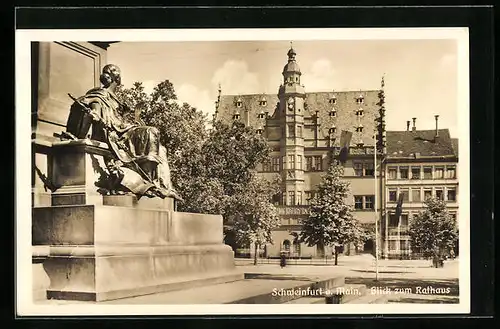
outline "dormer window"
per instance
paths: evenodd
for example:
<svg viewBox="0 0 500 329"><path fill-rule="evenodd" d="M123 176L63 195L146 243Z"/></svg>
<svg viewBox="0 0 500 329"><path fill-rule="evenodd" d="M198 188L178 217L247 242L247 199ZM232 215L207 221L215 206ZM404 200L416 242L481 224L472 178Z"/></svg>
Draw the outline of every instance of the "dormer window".
<svg viewBox="0 0 500 329"><path fill-rule="evenodd" d="M263 130L260 126L256 131L256 132L258 135L262 135L263 131Z"/></svg>
<svg viewBox="0 0 500 329"><path fill-rule="evenodd" d="M260 119L264 119L265 118L265 114L262 110L258 115L259 120Z"/></svg>
<svg viewBox="0 0 500 329"><path fill-rule="evenodd" d="M329 116L331 117L335 117L336 116L336 112L335 108L332 108L329 112Z"/></svg>
<svg viewBox="0 0 500 329"><path fill-rule="evenodd" d="M336 127L335 126L331 126L333 127L329 128L329 134L334 134L336 131Z"/></svg>
<svg viewBox="0 0 500 329"><path fill-rule="evenodd" d="M363 141L359 141L357 144L358 147L363 147L364 146L364 142Z"/></svg>
<svg viewBox="0 0 500 329"><path fill-rule="evenodd" d="M359 108L356 113L357 116L363 116L364 112L365 111L361 108Z"/></svg>
<svg viewBox="0 0 500 329"><path fill-rule="evenodd" d="M235 113L233 116L233 120L239 120L240 118L240 114L239 113Z"/></svg>
<svg viewBox="0 0 500 329"><path fill-rule="evenodd" d="M330 96L329 103L332 104L336 104L336 98L334 94L331 98Z"/></svg>
<svg viewBox="0 0 500 329"><path fill-rule="evenodd" d="M265 98L263 96L259 102L259 105L262 106L266 106L267 104L267 102Z"/></svg>
<svg viewBox="0 0 500 329"><path fill-rule="evenodd" d="M356 99L356 103L359 105L363 104L364 100L364 98L362 94L360 94Z"/></svg>
<svg viewBox="0 0 500 329"><path fill-rule="evenodd" d="M361 124L356 128L356 132L362 132L363 130L363 126Z"/></svg>
<svg viewBox="0 0 500 329"><path fill-rule="evenodd" d="M242 106L242 101L239 97L236 102L236 106L239 108L243 107Z"/></svg>

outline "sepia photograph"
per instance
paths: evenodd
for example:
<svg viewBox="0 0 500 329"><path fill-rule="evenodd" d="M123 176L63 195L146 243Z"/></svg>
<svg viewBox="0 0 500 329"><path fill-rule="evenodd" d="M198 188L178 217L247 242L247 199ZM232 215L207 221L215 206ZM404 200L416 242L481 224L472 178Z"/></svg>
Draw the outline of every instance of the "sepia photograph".
<svg viewBox="0 0 500 329"><path fill-rule="evenodd" d="M16 153L18 157L16 240L17 309L20 315L324 314L463 313L470 312L469 183L469 93L468 32L467 28L341 29L16 30Z"/></svg>

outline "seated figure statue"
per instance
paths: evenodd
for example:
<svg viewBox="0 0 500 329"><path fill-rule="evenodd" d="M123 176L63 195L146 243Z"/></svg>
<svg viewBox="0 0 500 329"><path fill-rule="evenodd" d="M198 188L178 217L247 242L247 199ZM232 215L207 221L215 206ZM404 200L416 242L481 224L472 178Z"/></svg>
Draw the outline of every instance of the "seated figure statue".
<svg viewBox="0 0 500 329"><path fill-rule="evenodd" d="M109 176L109 181L113 182L107 192L113 194L131 192L140 197L144 196L153 197L173 197L180 200L172 185L165 147L160 144L160 135L157 128L144 125L142 122L128 123L120 114L125 106L118 98L115 93L116 88L121 84L121 75L120 70L116 65L110 64L104 67L100 79L102 86L90 90L84 95L76 99L71 108L66 131L62 135L71 138L86 138L91 126L91 139L106 142L113 156L105 158Z"/></svg>

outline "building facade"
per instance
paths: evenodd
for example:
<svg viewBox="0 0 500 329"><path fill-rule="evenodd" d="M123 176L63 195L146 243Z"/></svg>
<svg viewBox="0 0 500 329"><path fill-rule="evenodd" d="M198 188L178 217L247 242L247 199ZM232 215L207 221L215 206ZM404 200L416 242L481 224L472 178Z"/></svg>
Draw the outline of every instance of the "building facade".
<svg viewBox="0 0 500 329"><path fill-rule="evenodd" d="M291 256L304 257L320 257L321 250L297 242L296 236L300 231L300 220L308 215L308 205L331 160L340 151L340 136L342 129L353 133L350 146L349 157L345 165L344 178L351 183L351 194L348 201L354 205L355 211L354 216L370 230L374 230L375 222L375 207L381 208L382 203L381 198L375 205L374 144L374 136L378 120L385 118L379 112L380 90L372 90L332 92L306 92L305 86L301 84L301 72L296 59L296 51L292 48L287 53L288 59L282 71L283 81L276 94L228 95L219 95L214 119L229 123L238 120L255 129L257 133L264 135L272 148L271 159L268 163L261 164L258 168L259 175L270 178L277 174L282 177L281 198L277 203L281 220L281 226L273 232L273 244L266 245L264 255L269 256L278 256L281 250L288 250ZM365 252L373 252L373 241L368 241ZM343 249L347 254L356 252L352 246ZM331 255L331 249L327 249L324 253Z"/></svg>
<svg viewBox="0 0 500 329"><path fill-rule="evenodd" d="M458 141L451 138L448 129L438 129L438 116L436 116L436 130L417 130L415 124L417 118L413 118L413 128L409 129L410 121L407 121L407 131L387 131L387 138L388 149L384 168L385 172L384 186L385 202L382 221L381 234L383 238L383 246L382 255L386 258L403 258L418 257L418 250L412 250L408 230L409 221L424 209L424 201L431 196L446 201L448 211L458 224L458 192L459 188L458 177ZM395 216L395 210L399 194L403 197L402 214L399 222Z"/></svg>

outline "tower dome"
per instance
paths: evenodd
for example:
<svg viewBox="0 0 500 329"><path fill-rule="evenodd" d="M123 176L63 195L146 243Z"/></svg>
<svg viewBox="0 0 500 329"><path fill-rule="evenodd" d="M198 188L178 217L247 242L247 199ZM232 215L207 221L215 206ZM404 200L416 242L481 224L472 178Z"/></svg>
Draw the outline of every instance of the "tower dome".
<svg viewBox="0 0 500 329"><path fill-rule="evenodd" d="M300 69L296 61L295 56L296 58L296 53L294 49L291 47L288 52L287 54L288 56L288 63L284 66L283 71L283 73L298 73L299 75L301 74Z"/></svg>

